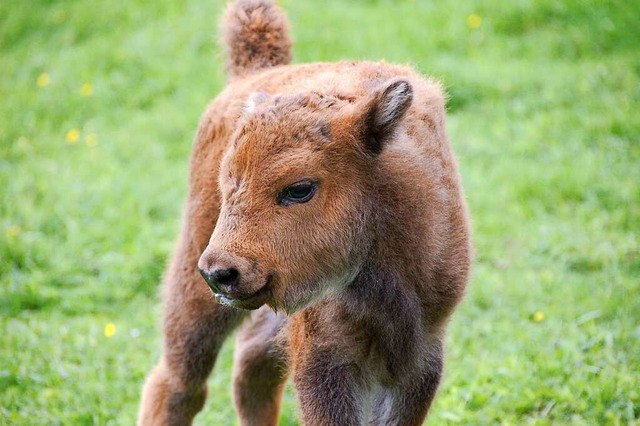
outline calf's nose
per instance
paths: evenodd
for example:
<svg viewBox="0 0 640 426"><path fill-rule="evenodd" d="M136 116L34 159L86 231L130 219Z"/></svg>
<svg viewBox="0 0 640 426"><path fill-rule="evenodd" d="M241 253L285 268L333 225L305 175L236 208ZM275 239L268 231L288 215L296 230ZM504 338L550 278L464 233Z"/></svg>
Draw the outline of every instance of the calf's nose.
<svg viewBox="0 0 640 426"><path fill-rule="evenodd" d="M223 289L228 289L237 285L240 278L240 273L236 268L230 267L218 267L215 265L209 268L199 268L201 274L207 283L214 291L218 292Z"/></svg>

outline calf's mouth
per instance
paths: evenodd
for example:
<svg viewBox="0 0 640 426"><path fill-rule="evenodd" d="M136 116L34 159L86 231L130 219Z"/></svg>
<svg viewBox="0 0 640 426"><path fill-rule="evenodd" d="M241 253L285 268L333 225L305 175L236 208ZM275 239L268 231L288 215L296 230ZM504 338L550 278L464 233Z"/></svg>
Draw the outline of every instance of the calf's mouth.
<svg viewBox="0 0 640 426"><path fill-rule="evenodd" d="M237 308L249 310L254 310L259 308L267 302L271 297L271 292L272 276L270 275L263 286L254 292L248 295L238 291L234 287L225 292L220 291L216 292L212 292L217 302L221 304Z"/></svg>

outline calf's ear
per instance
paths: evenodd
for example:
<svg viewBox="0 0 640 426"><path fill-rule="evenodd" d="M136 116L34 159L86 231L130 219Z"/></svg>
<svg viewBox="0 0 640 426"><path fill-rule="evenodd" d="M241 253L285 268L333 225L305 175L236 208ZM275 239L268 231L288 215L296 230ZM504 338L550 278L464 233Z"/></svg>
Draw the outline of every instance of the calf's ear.
<svg viewBox="0 0 640 426"><path fill-rule="evenodd" d="M410 83L405 79L400 78L387 81L378 89L373 94L365 103L363 120L364 128L363 142L368 150L375 154L380 153L388 140L393 137L393 133L411 104L413 96L413 90Z"/></svg>

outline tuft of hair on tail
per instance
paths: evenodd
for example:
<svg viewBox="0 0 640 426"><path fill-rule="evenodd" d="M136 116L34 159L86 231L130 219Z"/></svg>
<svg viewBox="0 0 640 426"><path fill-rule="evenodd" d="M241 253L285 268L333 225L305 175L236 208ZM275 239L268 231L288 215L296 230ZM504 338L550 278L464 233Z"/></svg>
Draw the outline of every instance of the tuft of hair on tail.
<svg viewBox="0 0 640 426"><path fill-rule="evenodd" d="M226 61L226 71L229 79L240 78L264 69L281 65L285 65L291 63L291 41L288 20L285 13L277 5L270 1L260 0L234 0L228 6L222 18L221 26L222 40L225 51Z"/></svg>

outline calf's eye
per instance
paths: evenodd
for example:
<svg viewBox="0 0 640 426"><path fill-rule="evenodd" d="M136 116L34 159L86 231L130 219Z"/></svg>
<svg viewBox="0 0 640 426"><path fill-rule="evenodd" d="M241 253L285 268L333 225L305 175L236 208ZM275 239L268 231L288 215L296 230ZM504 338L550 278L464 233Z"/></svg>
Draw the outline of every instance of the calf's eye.
<svg viewBox="0 0 640 426"><path fill-rule="evenodd" d="M302 181L291 185L283 190L278 197L279 204L284 205L288 205L296 203L300 204L308 202L314 195L317 187L316 183L308 181Z"/></svg>

